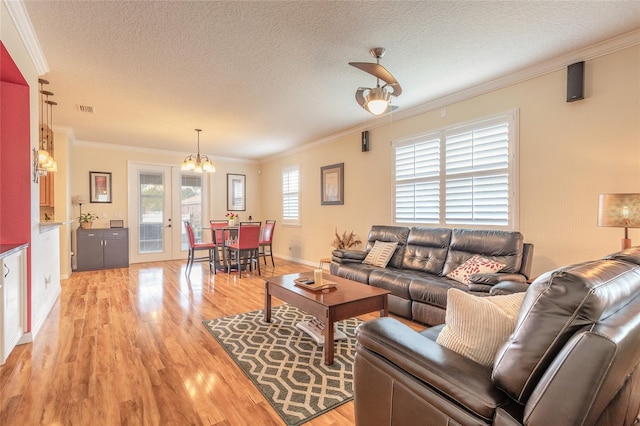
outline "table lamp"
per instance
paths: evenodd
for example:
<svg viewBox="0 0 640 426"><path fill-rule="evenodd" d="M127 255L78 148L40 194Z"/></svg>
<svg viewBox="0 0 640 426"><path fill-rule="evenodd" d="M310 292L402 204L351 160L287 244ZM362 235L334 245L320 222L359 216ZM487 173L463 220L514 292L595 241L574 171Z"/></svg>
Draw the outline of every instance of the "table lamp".
<svg viewBox="0 0 640 426"><path fill-rule="evenodd" d="M622 240L622 250L631 247L631 241L628 237L628 228L640 228L640 194L636 193L619 193L617 194L599 194L598 226L609 227L620 227L624 228L624 237Z"/></svg>

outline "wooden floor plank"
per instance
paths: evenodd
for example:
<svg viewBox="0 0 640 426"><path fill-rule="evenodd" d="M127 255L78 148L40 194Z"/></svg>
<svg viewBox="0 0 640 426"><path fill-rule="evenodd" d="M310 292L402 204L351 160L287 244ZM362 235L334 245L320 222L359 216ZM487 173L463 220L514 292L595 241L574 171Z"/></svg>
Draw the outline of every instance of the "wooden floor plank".
<svg viewBox="0 0 640 426"><path fill-rule="evenodd" d="M28 425L49 424L72 425L155 425L159 424L192 425L283 425L281 419L262 395L203 326L201 321L261 309L264 303L264 277L311 270L306 266L278 259L276 267L264 267L260 277L255 273L243 273L242 280L234 273L210 274L204 264L195 264L189 277L185 277L185 260L132 265L128 268L100 271L74 272L71 278L63 281L61 294L38 334L35 343L18 346L0 369L0 425ZM310 426L354 424L353 403L349 402L309 422ZM370 314L361 318L373 318L378 314ZM416 329L423 327L404 321ZM274 307L283 302L273 299Z"/></svg>

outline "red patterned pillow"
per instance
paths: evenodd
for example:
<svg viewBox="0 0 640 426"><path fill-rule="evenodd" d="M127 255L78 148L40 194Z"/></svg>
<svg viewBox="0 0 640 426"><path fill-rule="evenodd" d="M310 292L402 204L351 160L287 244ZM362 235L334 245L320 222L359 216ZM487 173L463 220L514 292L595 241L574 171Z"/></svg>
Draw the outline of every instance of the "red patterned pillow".
<svg viewBox="0 0 640 426"><path fill-rule="evenodd" d="M484 258L479 255L474 255L453 271L447 274L446 276L464 284L470 284L469 276L473 274L493 273L499 271L507 265L488 259Z"/></svg>

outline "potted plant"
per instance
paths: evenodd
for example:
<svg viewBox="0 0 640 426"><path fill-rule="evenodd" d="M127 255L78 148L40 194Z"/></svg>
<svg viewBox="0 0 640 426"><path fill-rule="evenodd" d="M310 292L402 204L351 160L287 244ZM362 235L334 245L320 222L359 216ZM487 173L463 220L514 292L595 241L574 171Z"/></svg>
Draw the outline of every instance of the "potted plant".
<svg viewBox="0 0 640 426"><path fill-rule="evenodd" d="M348 233L345 230L342 235L339 235L336 228L334 240L332 244L334 248L339 249L348 249L358 245L362 243L358 236L352 231Z"/></svg>
<svg viewBox="0 0 640 426"><path fill-rule="evenodd" d="M80 226L83 229L90 229L92 226L93 220L98 219L98 215L95 214L91 212L86 213L82 214L77 218L79 220Z"/></svg>

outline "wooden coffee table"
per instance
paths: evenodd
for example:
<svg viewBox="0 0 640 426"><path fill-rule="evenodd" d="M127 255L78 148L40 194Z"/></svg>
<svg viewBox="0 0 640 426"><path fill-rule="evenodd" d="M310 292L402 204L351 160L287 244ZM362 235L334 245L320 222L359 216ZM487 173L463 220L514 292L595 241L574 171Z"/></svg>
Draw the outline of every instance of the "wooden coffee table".
<svg viewBox="0 0 640 426"><path fill-rule="evenodd" d="M327 366L333 364L334 358L334 323L339 321L375 311L379 311L381 316L388 316L388 310L387 296L390 292L382 289L335 276L324 274L324 278L337 283L336 288L320 291L307 290L294 284L294 280L298 278L312 278L314 273L297 273L265 278L265 301L264 318L265 322L271 322L271 296L275 296L282 301L293 305L324 322L325 326L324 341L324 361Z"/></svg>

